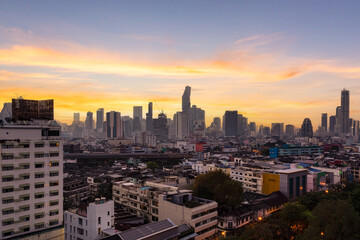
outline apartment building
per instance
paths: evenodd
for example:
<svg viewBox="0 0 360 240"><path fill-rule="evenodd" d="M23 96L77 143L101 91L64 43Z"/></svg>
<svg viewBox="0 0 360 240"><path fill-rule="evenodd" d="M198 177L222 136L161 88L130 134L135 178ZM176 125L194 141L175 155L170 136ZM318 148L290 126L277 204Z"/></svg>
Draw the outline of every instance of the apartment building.
<svg viewBox="0 0 360 240"><path fill-rule="evenodd" d="M1 221L0 228L1 239L7 239L19 237L25 234L35 233L40 234L41 231L61 226L63 221L63 145L60 136L60 126L53 124L48 124L48 121L39 120L26 122L7 124L0 126L0 157L1 167L0 174L1 198L0 207L1 211L0 216Z"/></svg>
<svg viewBox="0 0 360 240"><path fill-rule="evenodd" d="M197 236L195 238L196 240L212 238L216 232L217 218L217 203L213 201L199 198L193 197L190 190L180 190L176 187L167 185L162 183L148 182L142 185L137 185L133 183L124 182L114 182L113 189L113 199L116 203L121 205L131 212L143 217L151 222L154 222L164 220L168 218L176 224L178 225L187 224L193 228Z"/></svg>
<svg viewBox="0 0 360 240"><path fill-rule="evenodd" d="M111 200L108 201L104 198L97 198L94 203L78 208L68 210L64 212L64 218L65 240L92 240L101 239L102 235L102 231L106 229L110 229L114 227L114 202Z"/></svg>
<svg viewBox="0 0 360 240"><path fill-rule="evenodd" d="M172 220L175 224L180 225L185 223L192 227L196 235L195 240L209 239L213 239L215 237L218 220L217 219L218 214L217 209L218 205L215 201L193 197L191 192L185 192L181 193L180 191L175 193L161 194L159 196L159 220L163 220L168 218Z"/></svg>
<svg viewBox="0 0 360 240"><path fill-rule="evenodd" d="M262 193L262 184L263 186L262 174L264 171L263 169L248 167L238 167L234 169L231 169L230 174L230 176L233 180L241 182L244 190L245 191L253 192L258 193Z"/></svg>

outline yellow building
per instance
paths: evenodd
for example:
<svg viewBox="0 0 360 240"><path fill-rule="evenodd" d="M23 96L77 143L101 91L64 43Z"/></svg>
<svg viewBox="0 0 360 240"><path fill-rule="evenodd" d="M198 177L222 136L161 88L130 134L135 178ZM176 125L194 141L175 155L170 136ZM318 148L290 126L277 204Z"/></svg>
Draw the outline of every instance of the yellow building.
<svg viewBox="0 0 360 240"><path fill-rule="evenodd" d="M280 190L280 175L278 174L267 173L263 173L263 184L262 193L266 195L268 195L272 193Z"/></svg>

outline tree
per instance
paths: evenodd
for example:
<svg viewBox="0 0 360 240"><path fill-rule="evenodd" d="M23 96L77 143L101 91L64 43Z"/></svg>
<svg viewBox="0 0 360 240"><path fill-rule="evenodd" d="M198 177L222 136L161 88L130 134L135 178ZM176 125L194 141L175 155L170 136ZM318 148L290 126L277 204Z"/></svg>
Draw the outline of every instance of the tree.
<svg viewBox="0 0 360 240"><path fill-rule="evenodd" d="M360 189L358 188L356 189L352 192L351 192L349 200L352 205L357 212L360 213Z"/></svg>
<svg viewBox="0 0 360 240"><path fill-rule="evenodd" d="M243 191L242 184L239 182L231 179L229 175L220 170L215 170L217 171L212 171L205 174L201 174L195 178L195 182L193 187L194 193L193 191L193 195L201 198L210 199L216 201L219 205L219 207L230 207L234 208L238 207L241 203Z"/></svg>
<svg viewBox="0 0 360 240"><path fill-rule="evenodd" d="M309 228L306 229L303 235L299 239L315 240L325 238L323 239L334 240L340 239L345 240L354 240L360 238L360 232L359 217L352 206L348 202L344 200L323 200L315 207L312 215L309 219Z"/></svg>
<svg viewBox="0 0 360 240"><path fill-rule="evenodd" d="M158 168L159 168L159 166L156 162L150 161L149 162L148 161L146 165L147 167L147 168L152 170L153 171Z"/></svg>

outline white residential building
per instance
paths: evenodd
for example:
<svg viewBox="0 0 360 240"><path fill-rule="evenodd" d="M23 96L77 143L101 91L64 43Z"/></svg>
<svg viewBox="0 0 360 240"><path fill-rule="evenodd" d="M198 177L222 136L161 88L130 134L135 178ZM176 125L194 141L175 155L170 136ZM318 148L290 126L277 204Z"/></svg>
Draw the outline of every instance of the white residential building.
<svg viewBox="0 0 360 240"><path fill-rule="evenodd" d="M65 240L92 240L101 239L103 230L113 228L114 226L114 203L112 200L106 201L105 197L100 199L96 199L95 203L91 203L87 206L77 209L71 209L64 212L64 220L65 236Z"/></svg>
<svg viewBox="0 0 360 240"><path fill-rule="evenodd" d="M234 180L241 182L244 189L244 191L254 192L258 193L262 193L262 184L263 186L262 180L262 176L263 170L254 168L244 167L238 167L234 169L231 169L230 173L230 177Z"/></svg>
<svg viewBox="0 0 360 240"><path fill-rule="evenodd" d="M0 228L0 239L16 238L26 234L36 232L40 235L42 230L47 230L61 226L63 221L63 145L60 136L60 126L56 125L49 125L47 121L36 121L23 124L9 124L0 126L0 158L1 166L0 175L1 197L0 207L1 211L0 216L1 221Z"/></svg>

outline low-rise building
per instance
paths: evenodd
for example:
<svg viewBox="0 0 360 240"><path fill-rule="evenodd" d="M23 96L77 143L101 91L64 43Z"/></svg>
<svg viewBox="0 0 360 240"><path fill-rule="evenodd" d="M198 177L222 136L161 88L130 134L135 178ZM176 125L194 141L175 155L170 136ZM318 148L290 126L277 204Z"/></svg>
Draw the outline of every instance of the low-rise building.
<svg viewBox="0 0 360 240"><path fill-rule="evenodd" d="M262 180L262 176L263 170L261 169L246 167L238 167L234 169L231 169L230 174L230 176L233 180L241 182L243 187L244 191L256 192L257 193L262 193L262 184L263 186Z"/></svg>
<svg viewBox="0 0 360 240"><path fill-rule="evenodd" d="M100 199L96 199L95 203L91 203L87 206L83 206L79 208L71 209L64 212L64 218L65 240L92 240L101 239L102 235L102 231L106 229L113 228L114 224L114 203L112 200L106 201L105 197Z"/></svg>

